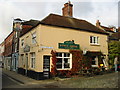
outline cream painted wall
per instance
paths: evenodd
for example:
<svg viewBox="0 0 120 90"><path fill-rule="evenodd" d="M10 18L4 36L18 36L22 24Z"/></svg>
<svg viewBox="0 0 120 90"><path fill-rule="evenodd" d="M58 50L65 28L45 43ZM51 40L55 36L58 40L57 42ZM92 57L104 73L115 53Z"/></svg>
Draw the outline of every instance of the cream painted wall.
<svg viewBox="0 0 120 90"><path fill-rule="evenodd" d="M19 54L21 55L22 54L26 54L23 52L23 48L21 48L21 40L24 39L25 41L25 46L27 43L30 47L30 52L27 53L29 54L28 61L29 65L30 63L30 54L31 52L35 52L36 54L36 58L35 67L36 65L35 69L31 69L30 67L27 69L33 70L39 72L43 72L43 55L52 55L50 54L52 49L57 51L58 52L69 52L69 50L65 49L59 49L58 47L58 43L64 43L64 41L73 40L74 40L75 44L79 44L81 49L84 50L85 48L90 51L101 51L105 54L108 55L108 50L107 39L107 35L100 34L88 32L80 31L66 28L56 27L44 25L38 25L38 26L29 32L24 35L20 38ZM96 46L90 45L90 36L98 36L99 38L99 44L101 45ZM37 39L37 43L36 44L32 44L32 33L33 33L36 32ZM20 64L21 60L21 56L19 59L19 67L23 67L21 63ZM49 47L51 48L41 48L41 46ZM52 63L51 61L50 63Z"/></svg>
<svg viewBox="0 0 120 90"><path fill-rule="evenodd" d="M100 34L88 32L79 31L77 30L69 29L65 28L53 27L42 25L41 28L40 32L41 36L40 34L41 37L40 44L42 44L46 46L54 47L55 50L59 49L58 48L58 43L64 43L64 41L73 40L74 40L76 44L80 44L80 47L82 50L86 48L87 50L94 51L101 51L106 54L108 54L108 50L107 39L107 35ZM99 44L101 44L96 46L94 45L90 45L90 36L98 36L99 38Z"/></svg>

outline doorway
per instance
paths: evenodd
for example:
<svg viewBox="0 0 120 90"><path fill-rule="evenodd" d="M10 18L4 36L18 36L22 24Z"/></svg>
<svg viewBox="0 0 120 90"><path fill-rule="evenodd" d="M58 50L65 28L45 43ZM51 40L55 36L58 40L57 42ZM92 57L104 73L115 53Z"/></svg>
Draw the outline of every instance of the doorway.
<svg viewBox="0 0 120 90"><path fill-rule="evenodd" d="M46 79L50 78L50 56L45 55L44 57L43 55L43 77Z"/></svg>

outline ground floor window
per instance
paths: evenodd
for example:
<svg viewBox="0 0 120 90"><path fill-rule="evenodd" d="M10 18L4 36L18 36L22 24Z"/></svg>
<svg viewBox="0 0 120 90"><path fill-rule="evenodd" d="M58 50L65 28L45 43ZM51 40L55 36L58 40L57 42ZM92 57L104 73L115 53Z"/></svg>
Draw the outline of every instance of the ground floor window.
<svg viewBox="0 0 120 90"><path fill-rule="evenodd" d="M56 53L57 63L56 62L57 69L70 69L70 65L72 64L71 61L71 54L69 53L60 53L62 52L58 53L60 52Z"/></svg>
<svg viewBox="0 0 120 90"><path fill-rule="evenodd" d="M31 68L35 68L35 52L30 54L31 60L31 61L30 64L31 62L30 66Z"/></svg>
<svg viewBox="0 0 120 90"><path fill-rule="evenodd" d="M93 56L91 57L92 61L92 66L95 67L93 66L98 66L98 57L97 56Z"/></svg>

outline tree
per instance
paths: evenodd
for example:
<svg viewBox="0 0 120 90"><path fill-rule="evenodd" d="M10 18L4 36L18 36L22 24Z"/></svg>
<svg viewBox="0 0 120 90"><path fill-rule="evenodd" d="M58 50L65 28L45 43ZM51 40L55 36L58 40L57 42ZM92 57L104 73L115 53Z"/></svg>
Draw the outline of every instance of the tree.
<svg viewBox="0 0 120 90"><path fill-rule="evenodd" d="M109 48L109 63L112 67L114 64L114 59L117 55L118 56L120 57L120 41L110 41L108 45L110 46L108 46Z"/></svg>

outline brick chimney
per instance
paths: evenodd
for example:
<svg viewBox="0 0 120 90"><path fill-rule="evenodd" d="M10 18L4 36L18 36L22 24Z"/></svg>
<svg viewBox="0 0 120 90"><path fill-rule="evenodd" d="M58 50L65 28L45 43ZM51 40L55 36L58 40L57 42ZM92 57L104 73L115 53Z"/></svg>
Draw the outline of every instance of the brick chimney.
<svg viewBox="0 0 120 90"><path fill-rule="evenodd" d="M65 3L63 9L62 7L62 12L63 16L73 17L73 10L72 12L73 9L72 8L73 6L70 1L67 3Z"/></svg>
<svg viewBox="0 0 120 90"><path fill-rule="evenodd" d="M97 20L96 25L96 27L100 27L100 22L101 21Z"/></svg>

